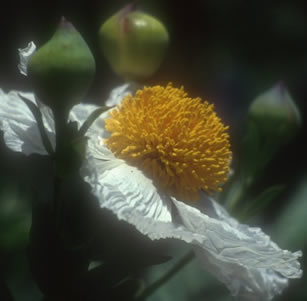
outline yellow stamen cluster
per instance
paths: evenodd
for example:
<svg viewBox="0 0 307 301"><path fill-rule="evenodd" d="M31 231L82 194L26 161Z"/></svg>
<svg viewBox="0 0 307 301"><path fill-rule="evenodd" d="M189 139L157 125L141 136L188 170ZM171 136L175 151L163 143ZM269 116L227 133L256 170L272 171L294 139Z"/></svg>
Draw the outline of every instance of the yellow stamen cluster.
<svg viewBox="0 0 307 301"><path fill-rule="evenodd" d="M160 86L146 87L142 90L138 90L135 97L128 94L119 106L110 112L110 116L105 120L106 130L110 132L110 137L105 140L107 147L119 158L125 160L128 164L138 167L158 185L160 189L164 189L171 195L186 201L197 200L201 189L210 192L221 190L220 185L227 180L231 155L229 140L228 129L215 114L213 105L198 98L189 98L183 88L177 89L170 84L165 87Z"/></svg>

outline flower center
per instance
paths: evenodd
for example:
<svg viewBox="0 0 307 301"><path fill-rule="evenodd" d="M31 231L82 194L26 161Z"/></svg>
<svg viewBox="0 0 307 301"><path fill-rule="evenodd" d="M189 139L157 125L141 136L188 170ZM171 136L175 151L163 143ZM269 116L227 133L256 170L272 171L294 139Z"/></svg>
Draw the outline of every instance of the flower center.
<svg viewBox="0 0 307 301"><path fill-rule="evenodd" d="M160 189L164 189L171 195L186 201L198 200L200 189L209 192L221 190L220 185L227 180L231 158L228 129L215 114L213 105L206 102L202 102L200 98L189 98L182 88L178 89L169 84L165 87L158 86L146 87L142 90L137 90L135 98L130 95L125 97L120 105L110 112L110 117L105 120L106 130L110 132L110 137L105 140L106 146L119 158L123 159L129 164L137 167L150 177Z"/></svg>

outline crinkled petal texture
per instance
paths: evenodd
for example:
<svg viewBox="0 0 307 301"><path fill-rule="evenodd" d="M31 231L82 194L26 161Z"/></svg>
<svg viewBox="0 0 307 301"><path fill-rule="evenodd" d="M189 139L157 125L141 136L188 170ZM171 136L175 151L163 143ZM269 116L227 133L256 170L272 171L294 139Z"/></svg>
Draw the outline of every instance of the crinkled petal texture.
<svg viewBox="0 0 307 301"><path fill-rule="evenodd" d="M183 222L189 230L193 232L202 233L205 242L200 244L196 244L195 251L198 257L205 267L229 288L232 295L237 296L239 300L270 300L276 295L280 294L288 284L288 278L300 278L302 274L299 263L297 259L302 255L301 252L292 253L289 251L280 249L275 243L270 240L270 237L263 233L260 228L255 228L239 223L234 219L230 217L226 211L214 201L210 200L213 210L213 216L208 216L202 213L198 210L178 201L174 200L175 203Z"/></svg>
<svg viewBox="0 0 307 301"><path fill-rule="evenodd" d="M130 94L134 94L141 86L135 83L134 84L130 83L125 83L113 89L110 93L108 98L105 103L106 106L111 107L120 104L122 100L126 95Z"/></svg>
<svg viewBox="0 0 307 301"><path fill-rule="evenodd" d="M171 238L179 239L193 245L196 253L206 269L210 270L216 277L227 285L233 295L237 296L239 300L270 300L277 294L281 293L288 283L288 278L300 278L302 274L297 258L301 256L300 252L292 253L281 249L266 235L258 228L253 228L240 224L232 218L218 204L206 197L202 201L208 205L204 213L182 202L168 196L157 189L151 180L145 176L141 170L128 165L122 160L115 158L111 151L104 145L103 139L109 135L104 129L104 119L109 112L105 112L101 117L97 119L87 133L89 137L88 157L84 164L82 172L86 181L91 185L93 193L97 196L101 207L109 209L120 219L134 225L139 231L152 239ZM21 99L20 95L27 98L40 108L47 133L54 148L55 144L54 122L51 110L36 100L32 93L24 93L13 91L7 94L0 90L0 128L4 133L4 138L8 147L15 151L23 152L28 155L33 153L46 154L36 122L31 112ZM97 107L92 105L79 104L72 109L69 119L77 122L79 127Z"/></svg>
<svg viewBox="0 0 307 301"><path fill-rule="evenodd" d="M48 155L43 144L37 123L32 113L24 102L21 97L28 99L40 109L46 131L53 148L55 148L55 128L52 110L35 98L34 94L29 92L11 91L7 94L0 88L0 128L4 133L4 139L7 146L12 150L17 152L21 152L27 155L34 154ZM79 128L89 116L99 106L83 103L74 106L70 112L69 120L77 122ZM106 102L113 105L120 102L127 93L134 92L130 85L126 84L118 87L111 91L109 98ZM87 136L103 136L104 122L107 112L106 112L91 126L87 133ZM35 45L31 42L26 49L21 50L21 54L23 58L21 64L26 71L27 58L35 49Z"/></svg>
<svg viewBox="0 0 307 301"><path fill-rule="evenodd" d="M28 99L40 109L47 134L53 148L55 148L55 129L53 115L51 109L40 102L36 99L33 93L26 93L17 91L13 91L6 93L0 89L0 128L4 134L4 140L7 146L12 150L17 152L21 152L27 155L34 154L48 155L43 144L37 123L32 113L24 102L21 97ZM75 106L74 106L70 113L69 120L77 122L79 127L80 127L90 114L99 107L94 105L84 104L80 104ZM95 126L91 131L95 132Z"/></svg>
<svg viewBox="0 0 307 301"><path fill-rule="evenodd" d="M50 109L37 101L32 93L25 93L16 91L12 91L7 94L0 89L0 128L4 134L4 139L7 146L14 151L21 152L27 155L34 153L45 155L48 155L43 145L36 121L32 113L21 98L21 96L29 100L39 107L42 113L43 119L47 134L53 146L55 145L54 123L51 111Z"/></svg>
<svg viewBox="0 0 307 301"><path fill-rule="evenodd" d="M258 228L253 228L240 224L226 213L217 203L205 196L203 201L208 204L207 214L178 200L171 198L157 190L153 182L138 169L128 165L123 161L116 158L105 146L102 138L95 137L96 143L92 142L89 147L88 156L82 171L86 181L91 185L93 193L97 196L101 207L109 209L120 219L134 225L139 231L152 239L171 238L179 239L193 245L196 253L206 269L210 270L219 280L226 284L232 294L240 300L270 300L277 294L281 293L288 283L288 278L297 278L301 276L300 266L297 259L301 254L300 252L292 253L281 249L266 235Z"/></svg>

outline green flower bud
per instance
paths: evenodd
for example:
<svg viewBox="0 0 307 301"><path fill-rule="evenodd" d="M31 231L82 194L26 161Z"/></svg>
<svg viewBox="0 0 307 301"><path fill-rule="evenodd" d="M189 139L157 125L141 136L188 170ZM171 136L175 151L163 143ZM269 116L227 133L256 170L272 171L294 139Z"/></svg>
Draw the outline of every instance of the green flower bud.
<svg viewBox="0 0 307 301"><path fill-rule="evenodd" d="M87 91L93 79L95 72L95 60L88 46L78 31L74 28L72 24L68 22L63 18L60 23L57 30L51 39L31 56L27 67L29 76L33 83L35 91L40 99L52 108L69 108L80 101Z"/></svg>
<svg viewBox="0 0 307 301"><path fill-rule="evenodd" d="M163 24L155 18L142 12L133 10L133 5L128 5L110 18L100 27L99 34L99 38L102 51L114 72L120 76L127 80L141 80L149 77L157 71L164 57L169 41L169 36L167 31Z"/></svg>
<svg viewBox="0 0 307 301"><path fill-rule="evenodd" d="M295 103L283 83L278 83L270 89L257 97L252 103L249 109L249 119L255 122L258 128L262 134L272 137L272 139L287 141L293 137L298 130L301 124L301 115Z"/></svg>

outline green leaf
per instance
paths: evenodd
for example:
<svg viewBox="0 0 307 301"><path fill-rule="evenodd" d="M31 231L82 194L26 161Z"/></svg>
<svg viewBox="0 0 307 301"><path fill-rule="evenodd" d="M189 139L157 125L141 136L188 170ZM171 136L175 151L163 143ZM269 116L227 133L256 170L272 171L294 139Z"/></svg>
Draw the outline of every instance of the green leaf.
<svg viewBox="0 0 307 301"><path fill-rule="evenodd" d="M248 177L252 175L254 171L257 167L258 158L260 149L261 139L258 127L255 123L250 121L247 126L247 133L243 141L242 150L242 154L243 158L241 162L241 167L244 175Z"/></svg>
<svg viewBox="0 0 307 301"><path fill-rule="evenodd" d="M268 188L262 192L259 196L249 203L244 211L244 219L247 218L254 216L260 211L267 207L282 191L285 187L282 185L276 185Z"/></svg>
<svg viewBox="0 0 307 301"><path fill-rule="evenodd" d="M289 198L288 205L272 228L272 235L277 242L282 244L286 247L293 249L302 249L307 247L307 237L306 233L307 225L307 220L306 216L307 208L307 176L298 183L296 192Z"/></svg>
<svg viewBox="0 0 307 301"><path fill-rule="evenodd" d="M225 286L206 271L200 264L198 260L193 260L176 274L166 283L162 286L153 294L146 299L146 301L169 301L174 300L178 301L197 300L203 300L226 301L234 300L229 295L229 293ZM173 267L174 263L172 260L164 264L156 266L150 269L146 278L147 286L153 283L162 277L167 271ZM173 248L169 251L174 258L177 258L183 255L190 250L190 248L181 243L174 242Z"/></svg>
<svg viewBox="0 0 307 301"><path fill-rule="evenodd" d="M243 140L242 147L242 159L240 163L240 171L245 179L246 185L248 186L252 184L253 180L260 176L269 162L273 159L276 153L283 144L276 142L275 137L271 136L264 136L259 127L254 121L250 120L247 127L247 134Z"/></svg>

